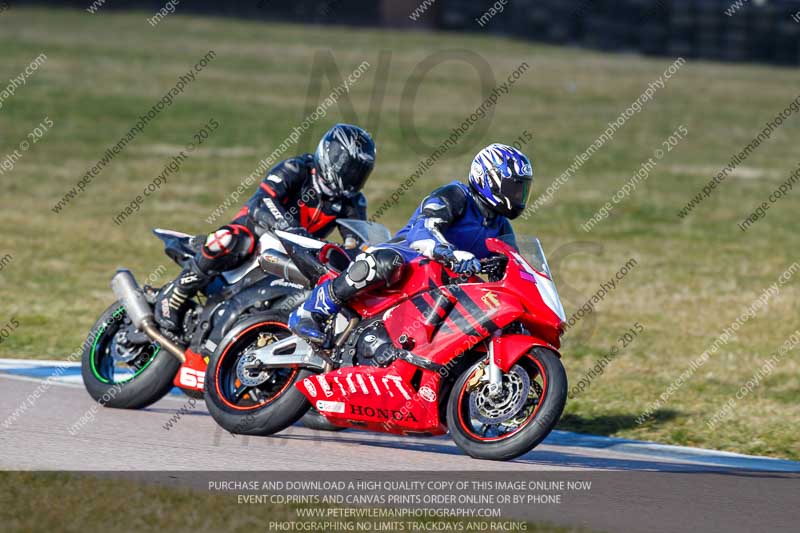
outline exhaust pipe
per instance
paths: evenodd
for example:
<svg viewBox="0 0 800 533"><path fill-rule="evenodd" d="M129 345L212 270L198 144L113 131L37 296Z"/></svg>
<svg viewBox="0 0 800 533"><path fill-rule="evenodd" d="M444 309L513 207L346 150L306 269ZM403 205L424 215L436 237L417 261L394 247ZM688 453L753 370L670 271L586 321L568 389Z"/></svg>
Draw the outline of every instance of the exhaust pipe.
<svg viewBox="0 0 800 533"><path fill-rule="evenodd" d="M131 272L126 269L119 269L115 275L111 278L111 287L114 294L123 305L129 317L135 326L138 328L149 318L153 319L153 313Z"/></svg>
<svg viewBox="0 0 800 533"><path fill-rule="evenodd" d="M309 279L302 273L289 256L278 251L272 250L267 250L258 257L258 261L259 265L264 272L277 276L293 283L299 284L305 288L311 288L312 285Z"/></svg>
<svg viewBox="0 0 800 533"><path fill-rule="evenodd" d="M119 269L116 274L112 277L111 284L112 291L122 304L133 324L174 356L183 364L185 360L184 349L165 336L158 330L151 307L147 302L132 273L126 269Z"/></svg>

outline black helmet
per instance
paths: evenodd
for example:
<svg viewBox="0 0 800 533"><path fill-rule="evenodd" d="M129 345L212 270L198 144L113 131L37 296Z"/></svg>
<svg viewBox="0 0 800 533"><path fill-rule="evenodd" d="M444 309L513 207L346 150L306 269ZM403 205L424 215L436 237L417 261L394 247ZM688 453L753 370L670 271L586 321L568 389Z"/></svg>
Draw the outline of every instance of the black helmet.
<svg viewBox="0 0 800 533"><path fill-rule="evenodd" d="M317 183L322 192L329 196L335 197L352 194L359 191L364 185L374 166L375 160L375 145L369 134L364 130L356 126L347 124L336 124L322 137L314 155L314 160L317 170Z"/></svg>

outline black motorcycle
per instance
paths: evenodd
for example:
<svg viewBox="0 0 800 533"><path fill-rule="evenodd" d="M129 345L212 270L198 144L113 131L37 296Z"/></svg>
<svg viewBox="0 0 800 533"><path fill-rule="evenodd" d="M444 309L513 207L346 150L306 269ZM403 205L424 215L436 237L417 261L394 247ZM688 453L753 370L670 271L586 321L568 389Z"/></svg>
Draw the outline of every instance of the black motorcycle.
<svg viewBox="0 0 800 533"><path fill-rule="evenodd" d="M232 333L246 331L246 337L258 347L289 335L287 324L289 313L307 298L311 283L285 251L286 238L297 240L314 248L324 248L324 242L280 232L265 232L259 240L258 251L248 263L218 276L189 304L179 335L168 334L160 330L154 319L153 307L159 289L146 287L142 291L129 270L119 270L112 279L111 286L117 300L100 317L91 331L82 356L82 375L85 386L91 397L106 407L133 409L143 408L159 400L176 385L191 397L202 398L207 361ZM166 254L182 268L195 256L203 239L175 231L156 229L153 233L164 242ZM338 224L363 238L358 247L365 246L369 238L388 240L389 232L383 226L356 220L338 220ZM309 415L305 425L322 429L330 429L323 419ZM303 413L287 413L287 416L299 418ZM281 376L276 375L272 378L277 386Z"/></svg>

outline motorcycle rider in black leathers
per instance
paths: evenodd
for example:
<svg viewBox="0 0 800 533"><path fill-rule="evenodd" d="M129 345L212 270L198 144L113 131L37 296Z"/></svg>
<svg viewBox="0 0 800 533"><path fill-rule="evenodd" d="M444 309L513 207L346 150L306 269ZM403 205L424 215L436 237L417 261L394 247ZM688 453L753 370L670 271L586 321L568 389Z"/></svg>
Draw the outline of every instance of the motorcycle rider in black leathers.
<svg viewBox="0 0 800 533"><path fill-rule="evenodd" d="M323 136L314 154L305 154L280 162L269 171L256 192L230 223L210 234L191 263L170 283L164 286L156 296L156 321L162 329L175 333L181 329L189 300L210 283L215 276L244 264L254 252L258 238L267 230L282 230L323 239L333 230L337 218L366 219L366 198L360 191L374 167L375 157L375 145L368 133L359 127L346 124L337 124ZM355 236L343 230L346 246L355 244Z"/></svg>

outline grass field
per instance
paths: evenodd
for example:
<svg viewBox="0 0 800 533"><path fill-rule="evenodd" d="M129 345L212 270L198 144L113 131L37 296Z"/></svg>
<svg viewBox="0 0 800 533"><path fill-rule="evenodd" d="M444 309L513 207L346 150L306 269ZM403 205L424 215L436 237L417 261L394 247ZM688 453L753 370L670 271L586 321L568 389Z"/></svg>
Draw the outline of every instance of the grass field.
<svg viewBox="0 0 800 533"><path fill-rule="evenodd" d="M48 117L53 125L1 175L0 207L0 325L9 331L0 344L0 357L59 358L76 351L90 325L111 300L108 279L123 264L144 278L161 264L170 267L164 279L176 272L148 230L158 226L199 233L215 229L204 220L336 85L323 76L318 92L312 75L315 52L328 50L343 78L365 60L371 65L347 95L308 130L286 155L310 149L323 130L338 120L357 120L373 128L379 150L377 168L365 191L374 209L482 102L476 70L452 52L422 79L417 65L446 50L471 50L488 63L498 84L525 62L530 67L474 128L484 132L464 139L420 179L381 220L397 230L424 194L434 187L465 175L473 152L492 141L512 142L528 131L534 139L524 148L532 155L540 194L674 61L543 46L492 37L290 26L172 15L151 29L144 14L13 9L0 14L0 90L42 52L48 59L0 107L0 162ZM574 174L532 218L516 223L518 234L539 236L550 254L568 316L578 309L632 257L637 265L564 338L563 355L572 384L576 384L637 321L643 329L568 406L559 428L800 459L800 367L795 351L786 355L741 399L736 393L800 325L797 275L661 403L646 423L635 422L767 287L799 258L798 191L791 191L745 233L736 226L796 169L800 119L792 115L685 219L676 213L796 95L800 72L784 69L689 61ZM207 67L58 214L50 209L210 49L216 54ZM688 133L654 167L646 180L589 233L580 228L681 125ZM221 125L141 207L120 226L111 222L213 118ZM374 87L387 80L377 121L367 122ZM705 423L731 400L736 400L730 415L712 427ZM427 150L411 142L404 122L410 115Z"/></svg>

